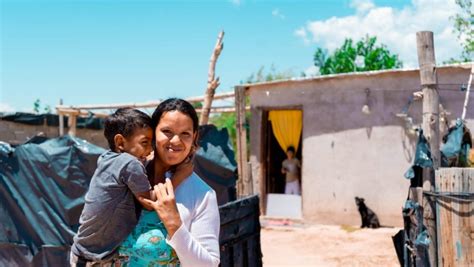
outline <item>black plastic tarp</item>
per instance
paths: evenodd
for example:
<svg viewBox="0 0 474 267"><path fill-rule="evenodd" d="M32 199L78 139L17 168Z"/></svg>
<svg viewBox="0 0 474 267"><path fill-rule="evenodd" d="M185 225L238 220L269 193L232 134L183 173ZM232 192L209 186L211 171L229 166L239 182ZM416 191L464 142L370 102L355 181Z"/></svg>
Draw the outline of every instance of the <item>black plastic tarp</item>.
<svg viewBox="0 0 474 267"><path fill-rule="evenodd" d="M472 147L472 139L471 135L470 130L466 127L461 119L457 119L456 124L452 127L450 127L447 134L443 138L443 144L441 148L441 167L470 167L469 161L468 159L470 151Z"/></svg>
<svg viewBox="0 0 474 267"><path fill-rule="evenodd" d="M235 188L237 177L237 162L236 164L234 153L227 130L225 129L219 130L213 125L206 125L199 128L199 148L195 157L195 172L209 184L216 192L218 203L221 205L236 199L236 193Z"/></svg>
<svg viewBox="0 0 474 267"><path fill-rule="evenodd" d="M105 150L81 139L66 136L48 140L40 144L30 143L19 146L9 151L5 144L0 151L0 216L1 220L0 229L0 266L67 266L67 255L74 234L77 229L79 217L84 203L83 199L96 165L97 158Z"/></svg>
<svg viewBox="0 0 474 267"><path fill-rule="evenodd" d="M31 125L40 125L55 126L55 127L59 126L59 116L56 114L36 114L20 112L4 114L0 117L1 121L2 120ZM92 112L88 118L78 117L77 120L77 128L98 129L102 129L103 125L104 119L94 117ZM68 125L68 118L64 116L64 125Z"/></svg>
<svg viewBox="0 0 474 267"><path fill-rule="evenodd" d="M83 207L85 194L96 166L97 157L106 150L84 140L68 136L51 139L37 138L14 148L0 141L0 266L67 266L68 255L73 236L78 227L79 217ZM219 205L235 199L236 165L227 132L218 130L213 126L205 126L200 128L201 137L200 146L195 159L195 171L216 191Z"/></svg>

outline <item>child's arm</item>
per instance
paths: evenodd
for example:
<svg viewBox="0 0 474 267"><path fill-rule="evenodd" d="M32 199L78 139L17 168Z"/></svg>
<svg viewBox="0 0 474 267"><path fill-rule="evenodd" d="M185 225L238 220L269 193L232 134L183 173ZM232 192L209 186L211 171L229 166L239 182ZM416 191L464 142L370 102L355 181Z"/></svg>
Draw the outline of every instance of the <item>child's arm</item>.
<svg viewBox="0 0 474 267"><path fill-rule="evenodd" d="M172 182L174 189L185 179L190 176L193 172L194 166L191 158L182 163L177 166L175 171L172 175ZM149 201L145 201L147 200L156 201L157 199L156 195L155 190L151 189L150 191L141 193L135 194L135 196L140 203L145 209L150 210L154 210L153 206L151 206Z"/></svg>
<svg viewBox="0 0 474 267"><path fill-rule="evenodd" d="M136 161L130 161L126 166L122 172L121 175L124 182L132 192L135 197L145 209L150 210L154 208L145 202L140 200L144 198L149 200L156 201L156 197L154 192L147 177L145 168L140 162Z"/></svg>
<svg viewBox="0 0 474 267"><path fill-rule="evenodd" d="M150 210L154 210L153 206L150 205L149 202L143 201L143 199L151 200L152 201L156 201L157 199L154 190L151 190L147 192L138 193L133 195L136 197L136 198L145 209Z"/></svg>

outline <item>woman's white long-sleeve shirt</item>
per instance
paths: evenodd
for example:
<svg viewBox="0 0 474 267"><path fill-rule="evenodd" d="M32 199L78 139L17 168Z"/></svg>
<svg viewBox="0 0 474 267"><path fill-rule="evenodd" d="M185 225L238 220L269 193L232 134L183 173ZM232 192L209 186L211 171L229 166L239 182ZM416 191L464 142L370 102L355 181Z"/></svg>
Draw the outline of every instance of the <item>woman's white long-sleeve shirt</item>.
<svg viewBox="0 0 474 267"><path fill-rule="evenodd" d="M175 197L179 213L182 221L182 225L174 234L171 239L167 239L167 243L175 250L182 266L184 267L193 266L218 266L220 261L219 241L220 218L216 195L213 189L204 182L197 174L194 173L182 182L175 190Z"/></svg>

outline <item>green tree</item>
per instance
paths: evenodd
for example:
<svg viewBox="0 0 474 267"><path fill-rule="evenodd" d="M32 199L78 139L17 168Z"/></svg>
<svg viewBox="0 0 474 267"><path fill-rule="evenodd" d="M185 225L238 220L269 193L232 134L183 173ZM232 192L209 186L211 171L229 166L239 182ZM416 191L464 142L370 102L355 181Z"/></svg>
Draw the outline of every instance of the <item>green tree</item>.
<svg viewBox="0 0 474 267"><path fill-rule="evenodd" d="M319 67L319 71L321 75L362 71L389 69L400 68L402 64L397 55L390 52L384 44L378 45L376 44L377 38L367 36L354 44L353 40L349 38L346 38L342 46L329 55L327 50L320 48L317 49L314 55L314 66Z"/></svg>
<svg viewBox="0 0 474 267"><path fill-rule="evenodd" d="M33 111L38 114L39 113L41 108L41 104L40 99L37 99L33 104Z"/></svg>
<svg viewBox="0 0 474 267"><path fill-rule="evenodd" d="M44 108L44 113L49 114L53 113L52 112L51 106L50 105L46 105Z"/></svg>
<svg viewBox="0 0 474 267"><path fill-rule="evenodd" d="M452 63L465 62L472 61L474 54L474 14L472 10L472 0L455 0L456 4L461 8L461 12L455 15L450 18L454 23L454 27L453 31L457 34L457 38L461 44L463 50L461 54L461 59L456 59L452 58L444 63Z"/></svg>
<svg viewBox="0 0 474 267"><path fill-rule="evenodd" d="M294 76L292 70L278 71L276 67L272 64L269 70L270 71L266 71L265 66L261 66L258 71L251 74L244 80L239 83L243 84L249 84L254 83L265 82L290 78Z"/></svg>
<svg viewBox="0 0 474 267"><path fill-rule="evenodd" d="M210 117L210 123L215 125L218 129L226 128L229 134L232 144L235 152L236 150L236 134L237 136L236 127L236 117L235 113L221 113Z"/></svg>
<svg viewBox="0 0 474 267"><path fill-rule="evenodd" d="M193 105L192 106L196 109L201 109L203 106L202 102L195 102L191 104Z"/></svg>
<svg viewBox="0 0 474 267"><path fill-rule="evenodd" d="M41 100L38 98L33 104L33 109L34 113L39 114L41 112L42 108ZM49 114L52 112L51 106L49 105L45 105L47 106L44 106L43 112Z"/></svg>

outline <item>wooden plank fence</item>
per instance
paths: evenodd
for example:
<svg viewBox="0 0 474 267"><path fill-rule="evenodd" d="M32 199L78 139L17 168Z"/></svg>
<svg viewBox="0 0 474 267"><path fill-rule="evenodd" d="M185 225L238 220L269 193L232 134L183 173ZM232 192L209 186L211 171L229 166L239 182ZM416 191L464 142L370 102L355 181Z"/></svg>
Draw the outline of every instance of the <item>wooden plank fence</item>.
<svg viewBox="0 0 474 267"><path fill-rule="evenodd" d="M434 194L437 200L436 202L438 238L438 266L474 266L474 168L442 168L436 171L436 193Z"/></svg>

